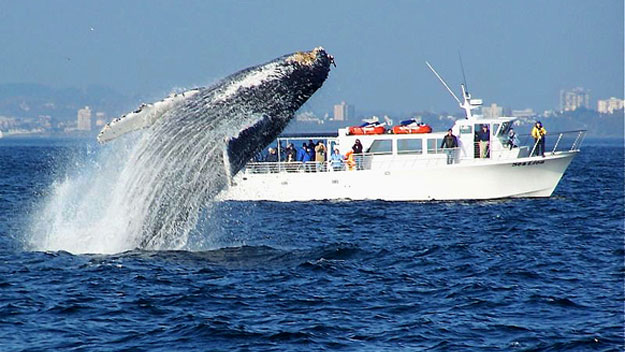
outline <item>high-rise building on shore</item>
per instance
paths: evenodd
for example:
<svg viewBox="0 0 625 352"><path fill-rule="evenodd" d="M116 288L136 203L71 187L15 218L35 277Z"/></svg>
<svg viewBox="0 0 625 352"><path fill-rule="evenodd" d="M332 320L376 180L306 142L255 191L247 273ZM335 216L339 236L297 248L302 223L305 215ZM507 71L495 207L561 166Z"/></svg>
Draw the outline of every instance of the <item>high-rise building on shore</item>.
<svg viewBox="0 0 625 352"><path fill-rule="evenodd" d="M624 109L625 105L625 100L616 98L612 97L604 100L598 100L597 107L598 113L611 114L615 111Z"/></svg>
<svg viewBox="0 0 625 352"><path fill-rule="evenodd" d="M482 114L484 118L495 118L502 117L504 113L503 108L504 107L499 106L495 103L493 103L489 106L484 106L481 108Z"/></svg>
<svg viewBox="0 0 625 352"><path fill-rule="evenodd" d="M334 109L333 120L336 121L346 121L351 120L355 118L355 109L353 105L345 104L347 103L343 100L340 104L334 105Z"/></svg>
<svg viewBox="0 0 625 352"><path fill-rule="evenodd" d="M91 110L88 105L83 108L84 109L79 109L77 113L77 128L78 130L89 131L91 130Z"/></svg>
<svg viewBox="0 0 625 352"><path fill-rule="evenodd" d="M579 108L583 107L590 110L590 91L581 87L577 87L570 90L560 90L560 111L574 111Z"/></svg>
<svg viewBox="0 0 625 352"><path fill-rule="evenodd" d="M511 114L513 117L524 118L530 118L536 116L536 114L533 109L529 108L525 108L527 109L522 109L512 110Z"/></svg>

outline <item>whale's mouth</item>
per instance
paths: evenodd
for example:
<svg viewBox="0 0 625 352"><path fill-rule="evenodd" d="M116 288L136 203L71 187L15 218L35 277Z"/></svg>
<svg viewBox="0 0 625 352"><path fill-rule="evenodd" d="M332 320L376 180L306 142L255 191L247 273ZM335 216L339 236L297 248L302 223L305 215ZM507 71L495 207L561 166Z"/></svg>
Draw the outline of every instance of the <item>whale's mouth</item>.
<svg viewBox="0 0 625 352"><path fill-rule="evenodd" d="M304 65L312 66L318 59L325 60L329 60L333 63L333 57L327 53L323 47L316 47L312 51L304 52L297 52L288 58L287 57L287 62L295 62Z"/></svg>

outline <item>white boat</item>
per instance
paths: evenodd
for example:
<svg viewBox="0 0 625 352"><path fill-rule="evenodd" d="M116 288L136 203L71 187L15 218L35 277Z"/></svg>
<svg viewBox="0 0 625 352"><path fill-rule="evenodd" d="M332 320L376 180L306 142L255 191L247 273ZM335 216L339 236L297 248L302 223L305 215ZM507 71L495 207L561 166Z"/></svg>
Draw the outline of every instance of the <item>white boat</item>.
<svg viewBox="0 0 625 352"><path fill-rule="evenodd" d="M442 132L403 134L388 133L368 135L351 135L348 128L340 129L335 135L299 136L283 136L278 139L278 150L289 143L296 143L296 147L301 146L302 141L322 141L331 150L338 149L343 156L349 152L357 138L362 142L364 153L354 161L348 160L341 162L251 162L231 180L231 186L220 194L219 199L255 201L260 200L278 201L345 200L372 200L401 201L493 199L516 197L550 197L572 160L578 153L586 131L574 131L558 133L548 133L545 138L546 146L544 155L535 155L537 145L529 135L521 136L515 146L510 147L508 134L515 121L512 117L486 119L471 112L482 104L481 99L473 99L462 84L463 103L457 98L432 67L428 65L454 97L465 112L466 118L455 121L451 129L458 142L458 148L441 148L441 142L447 131ZM481 159L475 133L487 125L490 140L485 157Z"/></svg>

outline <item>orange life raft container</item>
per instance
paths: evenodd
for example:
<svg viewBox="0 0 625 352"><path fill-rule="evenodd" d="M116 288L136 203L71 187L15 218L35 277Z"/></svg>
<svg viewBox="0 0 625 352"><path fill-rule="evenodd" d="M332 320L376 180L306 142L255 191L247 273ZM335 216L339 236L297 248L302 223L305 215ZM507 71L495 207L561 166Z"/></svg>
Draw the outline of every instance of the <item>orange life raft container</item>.
<svg viewBox="0 0 625 352"><path fill-rule="evenodd" d="M420 125L415 126L407 125L400 125L392 127L392 130L394 134L413 134L426 133L430 133L432 132L432 128L428 125Z"/></svg>
<svg viewBox="0 0 625 352"><path fill-rule="evenodd" d="M371 135L384 134L386 130L384 126L378 125L376 126L363 126L365 127L357 126L351 126L348 130L350 135Z"/></svg>

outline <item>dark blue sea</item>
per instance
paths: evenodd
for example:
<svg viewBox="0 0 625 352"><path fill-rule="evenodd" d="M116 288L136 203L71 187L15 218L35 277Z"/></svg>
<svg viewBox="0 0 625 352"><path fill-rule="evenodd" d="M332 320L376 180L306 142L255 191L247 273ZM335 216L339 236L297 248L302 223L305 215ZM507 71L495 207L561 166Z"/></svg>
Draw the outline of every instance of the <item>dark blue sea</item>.
<svg viewBox="0 0 625 352"><path fill-rule="evenodd" d="M83 167L80 161L96 153L98 147L79 140L20 139L0 139L0 351L120 351L208 350L213 351L313 351L330 350L363 351L624 351L624 150L622 140L587 140L551 198L453 202L308 202L304 203L230 202L216 204L191 237L188 251L131 251L115 254L73 254L63 251L33 251L29 229L37 207L72 169Z"/></svg>

